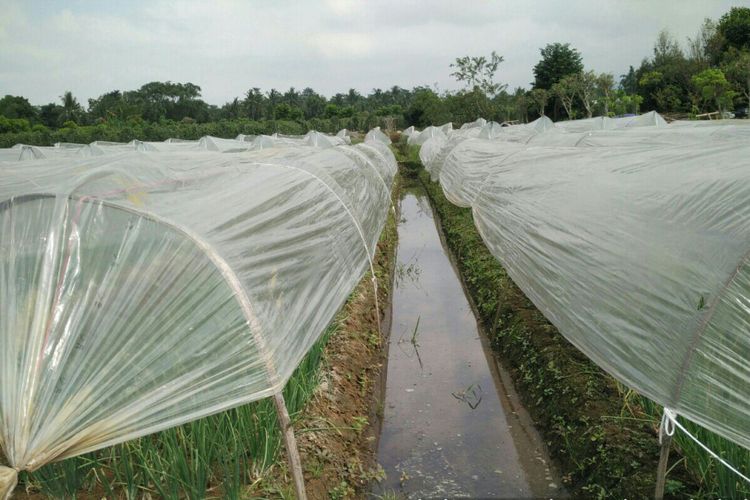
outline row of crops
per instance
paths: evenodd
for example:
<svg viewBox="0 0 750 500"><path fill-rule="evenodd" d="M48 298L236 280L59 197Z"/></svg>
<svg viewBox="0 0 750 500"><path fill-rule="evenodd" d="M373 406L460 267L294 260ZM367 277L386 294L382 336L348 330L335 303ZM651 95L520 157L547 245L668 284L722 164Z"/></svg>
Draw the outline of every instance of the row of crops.
<svg viewBox="0 0 750 500"><path fill-rule="evenodd" d="M229 139L205 137L197 141L67 144L44 148L21 145L0 151L0 447L10 467L0 466L0 498L13 491L19 470L33 471L46 464L133 439L266 397L275 397L283 424L288 417L280 391L371 265L375 248L390 209L390 187L398 168L384 133L373 129L361 144L351 145L345 131L334 137L313 132L301 137L264 136Z"/></svg>
<svg viewBox="0 0 750 500"><path fill-rule="evenodd" d="M421 145L420 156L433 181L439 182L447 199L458 206L471 207L474 221L486 245L532 302L570 342L615 378L668 409L746 449L750 447L750 364L750 198L750 123L736 120L667 123L657 113L614 119L603 117L554 124L545 117L529 124L506 127L480 120L453 131L449 125L408 132L410 144Z"/></svg>

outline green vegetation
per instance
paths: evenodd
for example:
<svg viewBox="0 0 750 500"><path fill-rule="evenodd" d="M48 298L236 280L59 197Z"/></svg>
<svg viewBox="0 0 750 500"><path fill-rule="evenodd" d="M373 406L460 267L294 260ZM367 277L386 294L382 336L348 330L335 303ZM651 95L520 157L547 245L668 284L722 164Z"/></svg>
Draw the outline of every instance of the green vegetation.
<svg viewBox="0 0 750 500"><path fill-rule="evenodd" d="M48 146L58 142L81 143L86 144L98 140L120 142L128 142L135 139L147 141L162 141L171 137L183 139L198 139L205 135L232 138L240 134L301 134L307 131L307 127L296 122L278 121L225 120L205 123L179 122L164 120L154 124L137 118L123 122L115 121L93 125L78 126L73 122L66 122L66 126L56 129L50 129L42 125L36 125L29 127L25 120L11 119L9 125L4 125L5 118L0 116L0 131L6 130L6 133L0 133L0 147L10 147L17 144Z"/></svg>
<svg viewBox="0 0 750 500"><path fill-rule="evenodd" d="M673 437L674 446L682 457L677 465L690 473L696 483L700 486L699 495L708 498L748 498L750 494L750 486L735 474L714 459L685 434L677 430ZM696 425L681 418L680 423L694 436L716 453L724 460L735 467L746 476L750 476L750 451ZM636 396L639 404L643 407L645 413L656 420L661 416L662 408L646 398Z"/></svg>
<svg viewBox="0 0 750 500"><path fill-rule="evenodd" d="M567 43L553 43L540 50L541 56L541 60L534 66L533 71L535 77L534 88L541 89L548 89L568 75L581 73L584 70L581 53Z"/></svg>
<svg viewBox="0 0 750 500"><path fill-rule="evenodd" d="M160 497L202 499L207 495L226 498L237 498L246 485L257 481L267 469L280 459L281 437L273 400L266 399L198 420L181 426L85 455L50 464L32 473L21 473L19 491L24 488L55 498L72 498L85 492L108 497L121 494L136 498L147 492ZM285 388L284 395L290 414L294 416L300 412L318 384L317 374L326 342L335 331L335 327L330 327L324 335L313 347L299 366Z"/></svg>
<svg viewBox="0 0 750 500"><path fill-rule="evenodd" d="M638 67L630 66L615 85L615 75L596 72L585 68L582 54L568 43L550 43L540 49L541 58L533 68L535 78L531 90L518 87L512 91L495 79L503 61L502 55L458 57L451 66L453 78L466 85L461 91L440 93L429 87L374 89L366 96L353 89L327 98L310 88L262 91L257 86L222 106L210 105L201 99L201 87L192 83L150 82L135 90L114 90L89 100L85 109L70 91L65 91L58 102L35 107L25 97L8 95L0 99L0 148L17 144L50 145L56 142L163 140L169 137L192 139L205 135L233 137L239 134L302 134L311 129L333 133L341 129L365 130L378 126L391 130L413 125L417 127L452 122L459 125L480 117L496 121L529 120L545 114L554 119L633 113L653 110L690 117L700 113L747 106L750 98L750 8L734 7L717 21L706 19L684 49L666 30L658 34L651 57L644 58Z"/></svg>
<svg viewBox="0 0 750 500"><path fill-rule="evenodd" d="M552 455L560 465L572 497L643 498L653 496L659 450L657 432L662 408L620 385L597 367L562 337L524 295L485 246L474 225L471 209L457 207L446 199L439 184L430 182L428 172L411 167L427 190L449 246L485 329L509 369L528 409L543 435ZM683 434L676 432L666 490L668 496L702 498L737 498L749 495L748 485L710 457ZM682 421L693 434L747 474L750 470L750 452L694 425Z"/></svg>
<svg viewBox="0 0 750 500"><path fill-rule="evenodd" d="M718 69L707 69L692 77L692 81L696 88L700 90L701 96L704 101L715 103L717 108L721 111L725 110L727 106L731 106L736 92L731 90L730 85L722 71Z"/></svg>

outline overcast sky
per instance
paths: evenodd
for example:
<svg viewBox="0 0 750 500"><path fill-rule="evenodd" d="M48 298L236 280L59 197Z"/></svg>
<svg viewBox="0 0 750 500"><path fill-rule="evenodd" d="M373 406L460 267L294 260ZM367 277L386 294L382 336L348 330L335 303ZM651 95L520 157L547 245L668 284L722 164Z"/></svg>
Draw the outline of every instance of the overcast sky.
<svg viewBox="0 0 750 500"><path fill-rule="evenodd" d="M0 0L0 94L24 95L35 105L57 100L65 90L71 90L82 103L113 89L130 90L152 80L190 82L201 85L203 98L211 104L223 104L253 87L285 89L311 87L328 96L354 88L365 94L377 87L435 85L442 91L460 87L451 79L449 64L458 56L489 54L493 49L505 57L496 77L511 86L528 86L533 79L532 67L539 59L539 49L549 42L569 42L581 52L586 68L618 76L650 54L658 31L666 27L682 43L697 32L704 17L718 18L733 5L748 5L748 0L498 0L440 0L424 1L392 0L258 1L222 0L74 1Z"/></svg>

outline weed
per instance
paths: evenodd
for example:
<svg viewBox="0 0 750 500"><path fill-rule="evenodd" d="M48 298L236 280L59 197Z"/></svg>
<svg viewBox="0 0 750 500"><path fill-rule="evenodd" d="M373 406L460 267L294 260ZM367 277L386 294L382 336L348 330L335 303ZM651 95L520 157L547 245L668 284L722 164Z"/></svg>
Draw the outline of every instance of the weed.
<svg viewBox="0 0 750 500"><path fill-rule="evenodd" d="M356 416L352 418L352 428L360 435L369 424L368 418L363 416Z"/></svg>
<svg viewBox="0 0 750 500"><path fill-rule="evenodd" d="M353 496L357 492L345 481L343 481L340 483L329 492L329 497L333 500L337 500L342 499Z"/></svg>

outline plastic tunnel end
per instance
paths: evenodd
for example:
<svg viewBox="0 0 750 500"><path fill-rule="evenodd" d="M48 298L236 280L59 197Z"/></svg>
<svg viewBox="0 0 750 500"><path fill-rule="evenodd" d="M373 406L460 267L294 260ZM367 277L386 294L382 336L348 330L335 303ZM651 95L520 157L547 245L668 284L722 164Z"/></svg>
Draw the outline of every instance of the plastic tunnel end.
<svg viewBox="0 0 750 500"><path fill-rule="evenodd" d="M9 500L18 482L18 473L16 469L0 465L0 500Z"/></svg>

